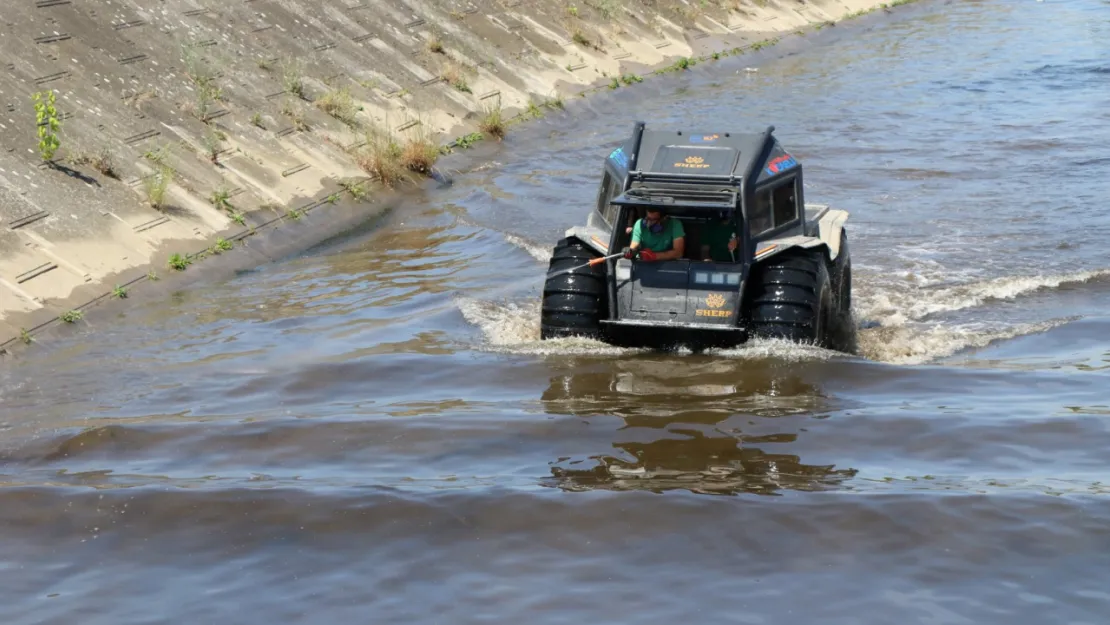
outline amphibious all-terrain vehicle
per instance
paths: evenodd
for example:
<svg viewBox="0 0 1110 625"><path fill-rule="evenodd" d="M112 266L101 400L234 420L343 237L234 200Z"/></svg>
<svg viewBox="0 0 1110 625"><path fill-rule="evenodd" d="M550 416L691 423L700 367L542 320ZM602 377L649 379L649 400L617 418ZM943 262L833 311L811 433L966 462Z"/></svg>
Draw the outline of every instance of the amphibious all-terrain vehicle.
<svg viewBox="0 0 1110 625"><path fill-rule="evenodd" d="M780 338L851 352L855 334L851 314L851 266L845 224L848 212L804 202L803 167L775 138L773 125L760 132L695 132L647 129L644 121L636 123L631 137L606 157L597 203L584 226L571 227L555 246L543 292L540 336L545 339L583 335L617 345L666 348L684 345L693 348L736 346L754 337ZM634 225L649 209L662 211L665 219L681 221L685 253L681 258L649 261L622 253L630 244ZM736 237L733 251L721 247L722 232Z"/></svg>

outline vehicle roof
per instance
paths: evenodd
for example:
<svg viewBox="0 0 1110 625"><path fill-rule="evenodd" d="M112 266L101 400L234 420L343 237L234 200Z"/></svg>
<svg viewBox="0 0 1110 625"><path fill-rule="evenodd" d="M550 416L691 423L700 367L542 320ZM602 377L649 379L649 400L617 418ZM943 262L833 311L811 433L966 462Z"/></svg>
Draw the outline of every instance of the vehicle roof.
<svg viewBox="0 0 1110 625"><path fill-rule="evenodd" d="M686 176L734 176L739 179L749 171L759 171L757 182L784 172L798 165L797 160L786 151L772 135L773 146L765 162L752 163L762 157L763 147L768 135L763 132L709 132L673 130L651 130L644 128L634 167L639 172L657 174L680 174ZM611 154L610 158L625 170L635 142L631 140Z"/></svg>

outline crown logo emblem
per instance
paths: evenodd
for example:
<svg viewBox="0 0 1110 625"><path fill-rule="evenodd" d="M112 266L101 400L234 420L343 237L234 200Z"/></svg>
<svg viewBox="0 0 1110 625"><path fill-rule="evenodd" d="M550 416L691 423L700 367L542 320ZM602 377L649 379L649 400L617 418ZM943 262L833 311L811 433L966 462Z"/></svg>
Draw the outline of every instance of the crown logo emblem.
<svg viewBox="0 0 1110 625"><path fill-rule="evenodd" d="M700 164L704 162L704 158L699 156L690 156L685 159L685 163L692 164Z"/></svg>
<svg viewBox="0 0 1110 625"><path fill-rule="evenodd" d="M706 305L711 308L718 308L722 307L725 303L725 299L723 295L716 293L711 293L706 298Z"/></svg>

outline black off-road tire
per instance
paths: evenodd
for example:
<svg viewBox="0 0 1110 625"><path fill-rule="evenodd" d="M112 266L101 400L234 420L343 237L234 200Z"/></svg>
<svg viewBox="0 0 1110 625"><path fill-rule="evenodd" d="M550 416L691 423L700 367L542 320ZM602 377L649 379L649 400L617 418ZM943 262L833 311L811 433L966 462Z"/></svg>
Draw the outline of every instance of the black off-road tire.
<svg viewBox="0 0 1110 625"><path fill-rule="evenodd" d="M846 232L842 230L840 240L840 247L836 259L831 263L829 271L834 297L834 308L830 324L830 343L836 349L847 352L854 352L856 348L856 329L851 307L852 301L852 284L851 261L848 239Z"/></svg>
<svg viewBox="0 0 1110 625"><path fill-rule="evenodd" d="M835 304L824 250L798 250L785 252L753 267L750 275L747 317L752 338L774 338L829 348L829 325Z"/></svg>
<svg viewBox="0 0 1110 625"><path fill-rule="evenodd" d="M606 269L604 264L592 267L578 267L601 256L576 238L563 238L555 246L547 274L577 268L548 278L544 285L541 313L541 340L575 336L598 338L600 334L600 319L607 314Z"/></svg>

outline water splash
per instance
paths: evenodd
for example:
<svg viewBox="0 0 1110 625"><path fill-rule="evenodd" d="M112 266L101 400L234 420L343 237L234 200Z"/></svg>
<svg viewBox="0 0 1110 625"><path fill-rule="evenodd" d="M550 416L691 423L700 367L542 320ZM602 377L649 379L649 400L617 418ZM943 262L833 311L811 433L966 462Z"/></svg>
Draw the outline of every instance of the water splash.
<svg viewBox="0 0 1110 625"><path fill-rule="evenodd" d="M1104 269L1065 274L1026 276L1009 276L938 289L901 289L886 287L872 289L862 289L856 305L857 314L866 319L872 320L884 326L901 326L939 313L952 312L976 307L993 300L1009 300L1044 289L1058 288L1063 285L1084 283L1110 276L1110 270Z"/></svg>
<svg viewBox="0 0 1110 625"><path fill-rule="evenodd" d="M894 364L909 365L925 364L954 354L965 349L985 347L994 342L1046 331L1068 322L1067 318L1038 323L1026 324L998 330L986 330L974 327L943 325L931 326L885 326L859 331L859 342L861 355L872 360Z"/></svg>
<svg viewBox="0 0 1110 625"><path fill-rule="evenodd" d="M506 234L505 238L507 242L517 247L522 249L538 261L546 263L551 259L551 251L534 243L512 234Z"/></svg>

